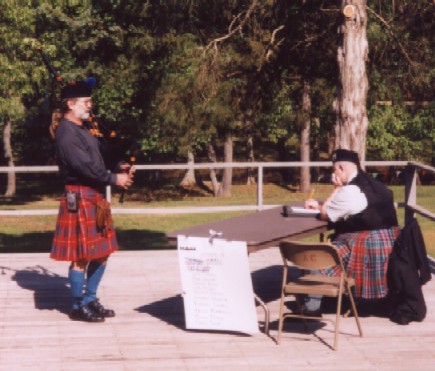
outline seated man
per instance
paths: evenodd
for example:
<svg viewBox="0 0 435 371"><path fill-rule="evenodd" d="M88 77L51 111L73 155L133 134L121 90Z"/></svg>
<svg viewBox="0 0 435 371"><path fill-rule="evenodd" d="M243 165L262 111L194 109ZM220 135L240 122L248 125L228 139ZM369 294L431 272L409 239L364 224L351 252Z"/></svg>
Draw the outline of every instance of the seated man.
<svg viewBox="0 0 435 371"><path fill-rule="evenodd" d="M311 199L306 201L306 208L319 209L321 219L329 221L329 228L335 230L331 242L338 248L348 275L355 279L355 297L367 299L379 299L385 297L388 291L386 275L389 255L392 251L393 244L399 233L399 230L392 192L381 183L362 171L357 153L344 149L338 149L332 154L333 169L332 182L335 186L334 191L321 206L318 201ZM305 312L318 312L320 308L320 298L310 298L305 304ZM333 267L321 272L325 275L334 276L340 274L339 267Z"/></svg>

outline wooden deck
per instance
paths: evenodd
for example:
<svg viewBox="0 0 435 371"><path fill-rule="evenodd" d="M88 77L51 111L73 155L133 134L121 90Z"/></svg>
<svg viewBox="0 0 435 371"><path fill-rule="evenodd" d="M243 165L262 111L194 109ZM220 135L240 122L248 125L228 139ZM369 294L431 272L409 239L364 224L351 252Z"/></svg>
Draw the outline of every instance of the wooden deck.
<svg viewBox="0 0 435 371"><path fill-rule="evenodd" d="M289 322L285 325L281 345L275 344L278 312L278 299L281 274L280 256L277 249L273 248L250 255L250 262L255 291L269 304L272 320L270 338L262 332L253 336L229 332L185 331L183 305L180 290L177 254L176 250L158 251L120 252L112 256L100 290L100 297L103 303L115 309L118 316L98 325L71 321L67 318L70 302L66 276L67 264L49 260L48 254L0 254L0 370L167 370L283 370L433 370L435 366L435 279L423 287L429 312L425 321L404 326L397 325L384 318L371 316L361 318L365 337L359 338L353 317L342 319L338 352L332 350L323 342L332 343L331 324L311 324L311 332L305 333L301 324ZM264 318L262 309L257 307L260 326Z"/></svg>

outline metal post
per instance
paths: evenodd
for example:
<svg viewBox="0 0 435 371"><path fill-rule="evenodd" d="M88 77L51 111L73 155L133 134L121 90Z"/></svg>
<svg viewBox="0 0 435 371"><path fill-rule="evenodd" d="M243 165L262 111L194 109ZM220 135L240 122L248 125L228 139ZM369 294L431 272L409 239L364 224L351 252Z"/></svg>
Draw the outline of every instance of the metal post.
<svg viewBox="0 0 435 371"><path fill-rule="evenodd" d="M257 196L257 207L259 211L263 209L263 167L262 165L258 165L258 177Z"/></svg>

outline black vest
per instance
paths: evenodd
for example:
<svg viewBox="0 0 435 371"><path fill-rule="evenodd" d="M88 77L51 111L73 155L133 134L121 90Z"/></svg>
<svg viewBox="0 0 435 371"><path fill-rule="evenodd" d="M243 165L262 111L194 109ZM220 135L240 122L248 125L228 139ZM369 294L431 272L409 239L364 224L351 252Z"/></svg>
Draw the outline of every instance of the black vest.
<svg viewBox="0 0 435 371"><path fill-rule="evenodd" d="M358 186L367 198L368 206L362 212L350 216L344 220L340 220L334 223L330 222L329 227L339 234L349 232L354 232L388 228L398 225L395 207L394 206L393 193L383 184L364 172L360 171L354 179L348 184Z"/></svg>

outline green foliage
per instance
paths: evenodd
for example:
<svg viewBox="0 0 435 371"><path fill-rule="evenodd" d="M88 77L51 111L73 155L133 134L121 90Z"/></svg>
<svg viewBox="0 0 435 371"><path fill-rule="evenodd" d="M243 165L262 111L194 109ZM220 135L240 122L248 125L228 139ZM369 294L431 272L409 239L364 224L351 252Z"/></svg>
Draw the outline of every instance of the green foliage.
<svg viewBox="0 0 435 371"><path fill-rule="evenodd" d="M412 154L422 150L420 128L421 122L412 119L410 115L401 107L383 107L375 106L369 111L370 123L367 141L367 145L370 151L367 159L374 159L381 158L385 160L412 160ZM413 137L406 136L409 126L413 127Z"/></svg>
<svg viewBox="0 0 435 371"><path fill-rule="evenodd" d="M33 15L32 9L20 10L1 4L0 7L0 33L2 42L0 48L0 111L2 115L7 115L14 121L23 117L26 111L22 97L28 97L32 95L33 91L29 80L35 79L37 82L39 76L32 73L32 65L29 61L29 53L28 46L23 43L23 36L31 35L33 31L30 21Z"/></svg>
<svg viewBox="0 0 435 371"><path fill-rule="evenodd" d="M418 101L433 100L433 84L435 72L433 61L434 55L433 20L435 13L434 7L430 0L405 3L400 1L396 8L393 3L383 4L373 1L368 3L372 11L368 13L370 17L367 30L370 46L369 69L371 84L371 94L375 96L377 100L392 100L399 101L414 100Z"/></svg>
<svg viewBox="0 0 435 371"><path fill-rule="evenodd" d="M381 158L387 160L411 160L431 163L433 155L434 142L433 121L434 107L433 104L431 106L423 107L406 108L402 106L373 106L369 113L370 123L368 137L369 159L376 159Z"/></svg>
<svg viewBox="0 0 435 371"><path fill-rule="evenodd" d="M277 152L284 143L287 151L297 152L301 117L302 86L308 82L311 88L313 133L321 151L327 151L335 119L332 107L338 75L336 61L337 27L340 21L339 9L322 0L291 2L283 0L264 1L208 0L175 1L161 0L142 2L129 0L43 1L1 2L0 7L0 112L13 118L14 151L19 163L42 164L51 161L51 144L48 136L49 108L58 92L35 47L41 46L65 81L78 80L91 76L96 77L95 110L100 121L124 135L138 140L150 161L179 160L190 150L200 156L209 142L220 148L227 133L237 138L238 153L244 153L244 140L253 137L258 154L271 145ZM370 9L367 33L369 42L368 74L370 85L368 101L370 125L367 142L370 159L430 159L433 145L433 83L435 74L433 26L434 6L429 0L414 2L390 2L368 1ZM393 102L394 107L378 106L379 101ZM255 7L246 20L247 11L255 3Z"/></svg>
<svg viewBox="0 0 435 371"><path fill-rule="evenodd" d="M292 131L295 119L295 112L291 98L290 100L291 95L289 91L289 87L287 85L283 85L280 91L278 91L275 97L272 101L271 109L269 114L265 116L265 121L268 120L268 125L265 125L265 129L268 139L275 143L284 138L288 138L288 133Z"/></svg>
<svg viewBox="0 0 435 371"><path fill-rule="evenodd" d="M433 88L435 71L434 60L433 18L435 11L430 1L408 2L399 2L396 8L393 3L383 4L373 1L368 3L372 11L368 13L370 17L367 30L370 50L368 69L370 85L369 96L369 129L367 141L367 150L369 159L416 160L432 163L433 158L434 137L433 133L434 101Z"/></svg>

